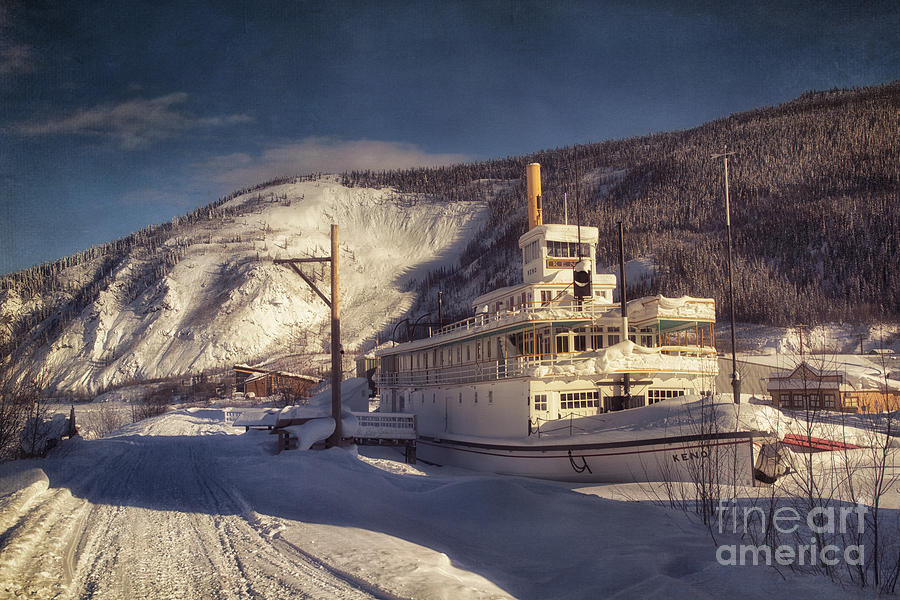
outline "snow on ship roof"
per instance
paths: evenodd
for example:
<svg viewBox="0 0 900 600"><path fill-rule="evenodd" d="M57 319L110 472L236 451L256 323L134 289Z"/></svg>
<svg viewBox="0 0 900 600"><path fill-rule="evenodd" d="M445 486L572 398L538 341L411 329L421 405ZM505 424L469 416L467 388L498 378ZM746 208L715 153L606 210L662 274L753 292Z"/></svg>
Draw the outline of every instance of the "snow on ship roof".
<svg viewBox="0 0 900 600"><path fill-rule="evenodd" d="M547 239L554 241L579 242L579 229L582 243L592 243L596 244L599 238L598 228L590 226L583 226L560 224L542 224L531 229L520 237L520 243L524 240L542 235Z"/></svg>
<svg viewBox="0 0 900 600"><path fill-rule="evenodd" d="M631 320L637 322L656 319L715 321L715 300L708 298L697 298L689 296L684 296L677 298L670 298L660 295L633 300L628 302L628 315Z"/></svg>
<svg viewBox="0 0 900 600"><path fill-rule="evenodd" d="M550 375L566 375L599 376L610 373L641 372L679 372L713 374L718 373L717 358L712 354L703 357L691 356L676 356L664 354L657 348L648 348L640 346L629 340L626 340L596 352L597 356L569 364L560 364L536 367L533 372L533 377L542 377Z"/></svg>

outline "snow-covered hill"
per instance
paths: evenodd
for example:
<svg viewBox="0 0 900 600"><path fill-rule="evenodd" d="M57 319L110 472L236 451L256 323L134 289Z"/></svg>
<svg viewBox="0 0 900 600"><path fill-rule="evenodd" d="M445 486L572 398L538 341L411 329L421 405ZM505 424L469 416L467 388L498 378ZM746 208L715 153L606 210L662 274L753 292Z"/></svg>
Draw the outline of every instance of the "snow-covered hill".
<svg viewBox="0 0 900 600"><path fill-rule="evenodd" d="M472 233L483 225L487 210L485 202L440 202L387 189L347 188L328 176L319 180L275 185L233 198L222 206L222 217L205 218L193 224L178 227L150 256L134 250L115 264L111 280L88 305L43 340L38 326L13 355L12 371L21 374L42 370L49 386L64 390L92 392L131 381L176 376L228 368L236 362L264 363L324 353L328 345L329 309L295 273L271 259L330 255L330 225L336 222L340 226L342 327L343 344L349 355L409 308L415 298L411 280L439 266L455 262ZM0 317L28 309L28 302L51 302L4 289L0 302ZM97 264L83 262L61 272L62 289L74 288ZM328 293L330 276L328 266L307 265L304 269ZM166 252L179 255L166 273L147 267ZM58 324L61 315L49 315L41 326L47 331Z"/></svg>

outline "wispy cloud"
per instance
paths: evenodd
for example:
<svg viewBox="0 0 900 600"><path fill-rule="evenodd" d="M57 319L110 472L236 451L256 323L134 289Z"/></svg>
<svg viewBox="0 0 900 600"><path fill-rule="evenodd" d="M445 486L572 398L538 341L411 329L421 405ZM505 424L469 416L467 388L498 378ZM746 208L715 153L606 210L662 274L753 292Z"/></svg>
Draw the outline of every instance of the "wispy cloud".
<svg viewBox="0 0 900 600"><path fill-rule="evenodd" d="M115 104L107 104L80 110L65 116L20 124L17 128L19 134L31 137L55 135L80 135L107 138L116 142L121 149L131 150L144 147L156 141L176 137L190 129L200 127L217 127L249 122L253 120L250 116L242 114L198 118L182 110L180 106L188 100L188 94L180 91L152 99L134 99Z"/></svg>
<svg viewBox="0 0 900 600"><path fill-rule="evenodd" d="M8 75L32 72L36 67L36 62L34 52L32 47L25 44L17 43L5 43L0 40L0 75Z"/></svg>
<svg viewBox="0 0 900 600"><path fill-rule="evenodd" d="M269 147L256 157L243 152L217 156L193 166L198 170L197 178L233 187L242 187L278 177L318 172L335 173L353 170L376 170L399 169L423 166L437 166L470 161L471 157L461 154L439 153L429 153L411 143L373 140L344 140L322 137L309 137L297 142L286 143Z"/></svg>

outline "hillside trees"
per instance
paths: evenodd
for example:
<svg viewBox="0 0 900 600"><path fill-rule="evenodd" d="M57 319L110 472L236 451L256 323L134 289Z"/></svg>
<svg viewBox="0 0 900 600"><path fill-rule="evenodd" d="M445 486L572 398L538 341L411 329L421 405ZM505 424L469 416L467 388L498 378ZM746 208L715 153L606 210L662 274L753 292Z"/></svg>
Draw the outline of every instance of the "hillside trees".
<svg viewBox="0 0 900 600"><path fill-rule="evenodd" d="M724 251L723 176L721 162L711 158L727 144L738 153L729 164L737 272L736 312L741 320L781 325L841 320L868 321L900 316L900 261L897 253L900 224L900 135L900 82L872 88L809 93L783 105L738 114L689 130L538 152L531 155L447 167L384 172L353 172L344 175L347 185L388 186L450 200L475 200L471 183L505 179L510 185L491 199L491 220L480 241L461 257L461 271L479 259L479 272L503 268L492 245L501 222L524 233L524 166L531 161L542 163L545 222L562 222L562 193L568 192L571 219L575 190L582 201L582 223L600 228L599 265L615 264L615 222L625 222L627 257L651 257L662 268L650 291L673 295L684 293L716 297L721 309L727 309L722 266ZM456 274L450 271L441 287L452 292ZM521 221L521 227L508 223L512 218Z"/></svg>

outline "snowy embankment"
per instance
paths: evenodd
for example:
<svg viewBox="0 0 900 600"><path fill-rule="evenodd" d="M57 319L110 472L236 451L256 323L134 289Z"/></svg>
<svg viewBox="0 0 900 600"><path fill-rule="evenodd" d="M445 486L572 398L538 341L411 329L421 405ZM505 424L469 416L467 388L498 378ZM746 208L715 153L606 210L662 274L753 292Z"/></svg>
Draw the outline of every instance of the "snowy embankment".
<svg viewBox="0 0 900 600"><path fill-rule="evenodd" d="M0 596L192 598L292 597L337 598L575 598L624 597L704 598L727 597L756 598L786 597L847 598L856 595L823 579L789 574L786 580L771 568L720 566L707 531L683 513L644 502L620 502L597 496L618 494L616 486L594 486L583 494L564 484L474 473L422 465L414 467L387 458L389 449L365 450L374 457L357 456L353 450L292 451L273 456L274 435L226 426L222 409L188 409L131 425L104 439L67 441L44 461L20 461L0 466Z"/></svg>
<svg viewBox="0 0 900 600"><path fill-rule="evenodd" d="M415 292L408 287L409 280L441 265L453 263L487 216L485 202L438 202L385 189L346 188L330 177L317 181L278 185L238 197L223 206L235 214L180 227L159 251L176 247L185 255L159 279L148 279L141 269L147 257L128 255L116 268L114 281L48 344L35 347L35 354L24 353L15 373L44 371L50 379L45 384L58 389L90 392L136 380L162 378L229 368L238 362L262 362L325 353L330 311L301 278L284 265L275 265L272 259L330 255L330 225L338 223L341 255L342 341L348 353L358 349L386 324L401 316L414 301ZM304 269L327 294L330 285L327 265L304 265ZM0 311L21 310L19 299L11 297L4 299ZM73 267L60 275L79 282L81 270ZM132 299L134 289L144 290Z"/></svg>

